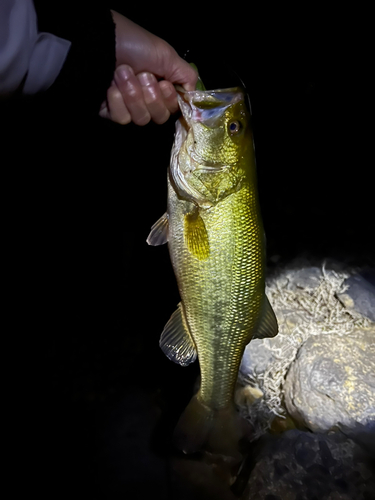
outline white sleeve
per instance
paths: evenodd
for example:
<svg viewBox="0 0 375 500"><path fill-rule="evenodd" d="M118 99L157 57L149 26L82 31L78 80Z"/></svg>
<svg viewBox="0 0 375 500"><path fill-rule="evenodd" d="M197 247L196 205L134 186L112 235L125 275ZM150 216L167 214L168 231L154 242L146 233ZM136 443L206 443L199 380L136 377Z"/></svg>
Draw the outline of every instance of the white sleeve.
<svg viewBox="0 0 375 500"><path fill-rule="evenodd" d="M6 94L14 92L23 81L22 94L34 94L48 89L53 83L61 70L70 48L71 42L48 33L39 33L37 27L37 18L34 5L32 0L0 0L0 94Z"/></svg>

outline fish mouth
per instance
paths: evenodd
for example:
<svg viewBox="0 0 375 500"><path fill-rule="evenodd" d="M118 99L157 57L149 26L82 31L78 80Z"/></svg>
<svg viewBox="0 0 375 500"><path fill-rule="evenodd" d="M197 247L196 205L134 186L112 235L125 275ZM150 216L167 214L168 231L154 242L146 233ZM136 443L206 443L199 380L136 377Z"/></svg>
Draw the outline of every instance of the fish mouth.
<svg viewBox="0 0 375 500"><path fill-rule="evenodd" d="M178 96L178 100L181 111L189 129L194 122L200 122L210 128L214 127L225 112L227 108L243 100L244 96L243 90L237 87L225 89L219 89L208 91L192 90L194 91L186 91L178 86L175 86Z"/></svg>
<svg viewBox="0 0 375 500"><path fill-rule="evenodd" d="M187 91L178 86L175 86L178 93L178 98L181 111L184 119L185 129L187 132L193 128L193 123L200 122L211 128L215 126L221 118L228 107L242 100L244 95L242 89L238 87L200 91L202 90ZM187 145L187 152L194 166L193 170L199 170L200 172L215 173L230 169L237 164L237 162L229 163L206 159L196 152L193 144Z"/></svg>
<svg viewBox="0 0 375 500"><path fill-rule="evenodd" d="M241 87L237 87L209 90L197 90L187 91L178 85L174 85L179 98L188 105L190 109L195 108L201 111L207 111L217 109L219 112L224 110L229 106L244 99L244 91Z"/></svg>
<svg viewBox="0 0 375 500"><path fill-rule="evenodd" d="M190 94L204 94L208 95L220 93L218 94L231 94L240 92L244 92L243 91L240 87L231 87L218 89L206 90L193 90L189 91L185 90L182 86L177 84L175 87L176 91L182 95L183 96Z"/></svg>

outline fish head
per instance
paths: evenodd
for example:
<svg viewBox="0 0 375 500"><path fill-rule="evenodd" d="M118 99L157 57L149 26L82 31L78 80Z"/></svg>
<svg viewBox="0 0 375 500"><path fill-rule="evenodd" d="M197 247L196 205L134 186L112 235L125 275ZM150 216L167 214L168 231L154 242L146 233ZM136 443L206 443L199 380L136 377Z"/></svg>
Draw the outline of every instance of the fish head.
<svg viewBox="0 0 375 500"><path fill-rule="evenodd" d="M242 181L251 175L255 168L255 160L252 133L250 125L250 112L246 104L245 95L240 87L208 91L192 91L179 94L179 102L183 117L184 139L180 141L180 149L178 159L179 176L184 179L186 192L186 186L190 187L194 200L203 206L202 199L207 204L214 204L238 189Z"/></svg>

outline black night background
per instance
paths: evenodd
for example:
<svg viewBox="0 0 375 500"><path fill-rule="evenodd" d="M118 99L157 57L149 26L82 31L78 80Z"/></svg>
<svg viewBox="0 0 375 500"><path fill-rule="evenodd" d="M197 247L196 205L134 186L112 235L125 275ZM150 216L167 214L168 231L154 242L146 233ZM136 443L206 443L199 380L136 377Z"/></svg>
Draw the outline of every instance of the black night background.
<svg viewBox="0 0 375 500"><path fill-rule="evenodd" d="M170 362L158 347L160 333L180 299L166 247L150 247L145 243L151 226L164 213L166 205L166 171L173 139L175 116L164 125L121 126L102 119L85 116L77 98L91 83L78 80L76 98L39 96L19 102L1 102L1 159L5 205L3 209L6 287L6 307L11 317L3 331L3 357L8 366L4 381L11 395L3 410L14 424L10 433L15 472L14 491L25 487L40 498L174 499L177 491L170 474L171 436L176 421L191 397L199 365L183 368ZM164 39L198 67L207 88L238 85L234 72L244 81L251 100L258 173L258 183L270 268L302 254L318 258L331 257L358 265L373 266L374 213L372 187L373 159L368 150L370 138L369 97L369 59L365 23L368 13L341 9L330 12L310 1L293 7L252 2L220 4L164 4L147 7L142 3L112 1L108 5Z"/></svg>

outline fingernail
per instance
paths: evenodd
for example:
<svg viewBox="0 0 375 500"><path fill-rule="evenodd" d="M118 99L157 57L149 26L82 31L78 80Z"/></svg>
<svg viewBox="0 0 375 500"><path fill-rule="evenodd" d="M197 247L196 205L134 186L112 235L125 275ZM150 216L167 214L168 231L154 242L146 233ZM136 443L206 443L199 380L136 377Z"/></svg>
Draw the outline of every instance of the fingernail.
<svg viewBox="0 0 375 500"><path fill-rule="evenodd" d="M149 86L156 82L156 79L153 74L146 72L137 75L140 82L142 86Z"/></svg>
<svg viewBox="0 0 375 500"><path fill-rule="evenodd" d="M121 65L123 66L118 67L115 73L119 75L121 79L126 80L128 80L130 76L132 76L134 73L131 67L126 65ZM115 78L116 78L116 74L115 74Z"/></svg>

